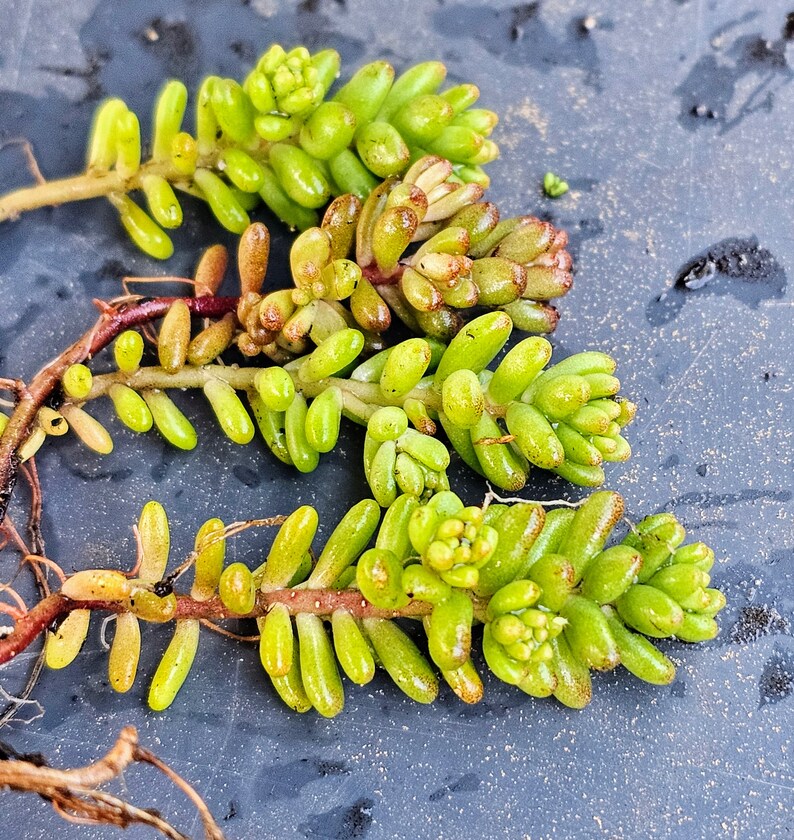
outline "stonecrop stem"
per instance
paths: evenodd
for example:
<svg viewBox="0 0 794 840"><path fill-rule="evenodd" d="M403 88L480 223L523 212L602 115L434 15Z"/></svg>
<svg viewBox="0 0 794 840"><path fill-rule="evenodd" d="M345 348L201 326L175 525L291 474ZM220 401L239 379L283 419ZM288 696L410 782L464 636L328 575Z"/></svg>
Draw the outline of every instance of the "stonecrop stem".
<svg viewBox="0 0 794 840"><path fill-rule="evenodd" d="M144 165L139 172L128 178L116 171L97 173L86 173L60 179L44 181L44 183L19 189L0 197L0 222L14 219L23 213L35 209L103 197L116 193L124 193L141 188L143 180L149 174L161 175L173 180L177 173L172 172L170 167L158 162L153 161Z"/></svg>
<svg viewBox="0 0 794 840"><path fill-rule="evenodd" d="M291 588L258 593L255 606L243 618L260 618L268 614L277 603L283 605L290 615L310 614L328 618L339 608L358 618L421 618L431 612L431 605L417 599L395 610L377 608L365 600L358 590L316 589ZM99 599L91 600L73 600L61 594L54 594L43 599L17 621L12 632L0 639L0 667L10 661L23 651L54 622L78 610L103 611L125 615L127 608L124 602ZM189 619L219 621L225 619L242 617L227 608L218 597L203 601L184 594L177 594L174 616L177 621ZM475 616L484 617L487 604L475 598Z"/></svg>
<svg viewBox="0 0 794 840"><path fill-rule="evenodd" d="M175 623L174 633L151 682L147 703L156 712L172 705L196 661L202 623L229 635L215 623L225 619L256 619L260 635L241 640L258 642L260 661L279 696L294 710L334 717L345 707L339 667L358 686L369 682L380 664L400 689L417 702L431 703L438 694L437 670L464 703L478 702L483 689L472 658L475 623L484 625L481 652L495 677L537 698L551 695L572 708L584 708L592 697L591 670L608 671L622 664L633 676L656 685L668 685L675 676L675 663L652 641L671 638L690 643L710 641L720 631L715 618L726 604L724 593L710 585L715 553L702 542L686 543L686 528L670 513L656 513L636 523L617 545L606 546L624 511L624 499L613 491L595 491L577 508L546 509L546 504L520 501L467 505L451 490L438 489L429 498L405 493L388 503L363 498L342 516L318 556L311 550L319 521L316 509L306 505L285 516L231 523L212 518L198 528L192 554L168 574L171 539L167 512L158 501L147 502L137 522L138 578L113 569L84 569L64 578L60 593L46 598L28 612L21 600L14 629L0 641L0 665L11 660L46 630L45 661L51 669L65 669L78 655L88 635L92 611L109 611L118 615L108 663L109 682L116 692L127 692L135 681L142 640L139 623ZM239 558L225 566L227 539L250 527L277 525L279 529L264 561L254 568ZM427 656L395 619L419 619L427 641ZM176 594L172 586L192 565L194 581L189 594Z"/></svg>
<svg viewBox="0 0 794 840"><path fill-rule="evenodd" d="M38 411L58 386L65 371L72 365L82 363L105 347L124 330L147 323L166 314L175 298L152 298L118 305L100 304L101 315L94 325L75 342L38 372L26 386L21 384L16 407L0 438L0 523L5 516L15 483L20 461L16 450L27 437ZM186 300L192 314L202 317L220 317L229 312L235 311L238 301L235 297L204 296Z"/></svg>

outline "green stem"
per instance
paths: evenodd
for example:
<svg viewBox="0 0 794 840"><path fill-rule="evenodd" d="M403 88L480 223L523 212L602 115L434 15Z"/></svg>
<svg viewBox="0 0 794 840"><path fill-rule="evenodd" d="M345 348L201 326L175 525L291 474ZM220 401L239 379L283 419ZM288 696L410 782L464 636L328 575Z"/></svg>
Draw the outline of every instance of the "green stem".
<svg viewBox="0 0 794 840"><path fill-rule="evenodd" d="M23 212L44 207L108 196L113 193L124 193L141 189L144 176L153 174L162 176L176 186L189 186L190 179L176 171L168 161L156 160L152 159L143 164L135 174L125 179L119 173L113 170L105 172L87 172L71 177L49 181L10 192L0 198L0 222L16 218ZM211 161L202 161L202 165L209 165Z"/></svg>
<svg viewBox="0 0 794 840"><path fill-rule="evenodd" d="M112 384L123 384L138 391L149 389L193 389L200 388L213 379L224 381L236 390L242 391L254 388L254 381L261 368L218 365L193 366L187 365L175 373L169 373L157 366L139 368L135 373L118 372L94 376L92 388L85 401L89 401L107 395ZM392 405L401 406L410 398L421 400L432 412L441 408L440 396L429 383L420 384L407 394L398 398L391 398L385 395L378 384L332 377L308 383L301 380L297 371L289 371L297 390L310 399L318 396L330 387L337 386L343 391L345 414L354 421L364 425L377 407Z"/></svg>

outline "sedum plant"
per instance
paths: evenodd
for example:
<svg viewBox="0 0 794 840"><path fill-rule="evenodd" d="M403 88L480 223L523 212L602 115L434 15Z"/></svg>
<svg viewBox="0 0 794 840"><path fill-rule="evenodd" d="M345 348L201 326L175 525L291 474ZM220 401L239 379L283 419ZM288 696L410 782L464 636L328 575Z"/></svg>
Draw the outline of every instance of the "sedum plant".
<svg viewBox="0 0 794 840"><path fill-rule="evenodd" d="M192 450L198 440L193 426L167 393L176 389L201 388L226 436L238 444L250 443L258 427L268 448L282 461L308 474L336 444L343 416L368 427L364 469L377 500L387 507L399 491L420 495L447 486L448 448L433 436L441 427L465 463L503 489L520 490L532 464L589 487L604 483L603 463L628 459L631 450L620 430L633 419L635 405L619 396L614 360L602 353L583 353L548 368L552 345L539 335L516 344L492 372L487 368L509 340L514 326L527 326L526 311L557 313L544 303L519 296L530 274L563 291L571 282L567 269L542 261L563 255L564 234L530 216L499 222L496 207L487 203L457 203L452 222L467 218L470 225L429 223L430 237L410 258L417 270L397 259L407 241L399 232L399 248L392 247L394 226L379 224L394 211L411 215L413 231L420 226L423 190L409 181L385 181L362 206L352 194L333 202L321 226L301 233L291 251L293 288L262 293L271 246L268 230L261 222L247 226L238 246L239 297L217 297L229 261L224 247L212 246L201 258L192 281L196 297L125 302L59 358L63 364L41 371L49 389L12 422L16 443L8 435L0 446L7 482L12 455L25 463L48 437L74 432L93 450L104 455L113 449L112 434L85 409L95 398L109 397L121 422L139 434L155 428L175 447ZM444 261L455 266L453 283L474 286L479 307L444 304L431 311L411 310L408 296L386 282L404 269L417 275ZM427 334L387 347L372 318L373 310L390 312L386 299L407 323L419 327L421 315L440 315L456 329L439 331L447 343ZM84 362L112 340L116 372L94 376ZM434 171L433 180L449 178L449 162L423 157L412 170L418 179ZM147 330L160 316L155 365L140 331L120 328L125 324ZM457 242L473 253L472 230L479 258L441 252L444 242ZM244 366L224 364L222 354L235 347L250 360L265 358ZM386 251L396 255L388 278L371 283ZM376 262L348 260L352 247L370 249ZM397 194L413 196L413 208L387 201ZM465 313L491 308L459 330ZM506 274L513 278L496 297L492 294ZM456 187L439 200L448 200L466 188ZM442 281L421 278L437 291ZM204 317L196 332L192 315ZM61 397L48 398L57 387Z"/></svg>
<svg viewBox="0 0 794 840"><path fill-rule="evenodd" d="M302 344L303 356L290 353L273 341L266 361L276 358L282 366L221 364L221 354L250 335L250 319L239 315L246 300L262 282L267 248L266 228L252 225L240 245L241 288L250 290L237 299L204 294L217 286L218 251L209 250L196 272L197 298L148 301L142 305L162 317L157 336L156 364L148 364L143 336L135 330L120 330L113 348L116 372L94 375L82 361L64 365L61 376L50 384L60 386L61 399L40 406L31 419L15 451L22 462L32 457L48 436L59 436L71 430L90 448L103 455L113 450L112 435L86 409L94 399L109 398L121 423L139 434L156 428L170 444L189 451L198 443L195 429L167 392L201 388L225 435L237 444L249 444L258 428L266 445L280 460L308 474L318 466L320 455L335 448L343 416L367 427L364 449L364 469L376 500L387 507L401 490L419 496L449 487L445 472L451 459L447 446L434 436L440 428L465 463L499 487L516 491L525 485L531 465L553 471L571 482L594 487L605 482L603 464L627 460L631 448L621 432L637 411L633 403L619 396L614 360L605 353L583 352L548 367L553 348L545 338L533 335L515 344L492 371L489 366L510 339L514 323L506 311L494 311L474 318L446 344L432 338L410 338L365 358L368 333L317 313L307 335L313 338L314 350ZM190 308L208 316L195 333Z"/></svg>
<svg viewBox="0 0 794 840"><path fill-rule="evenodd" d="M124 331L114 344L117 372L94 375L82 362L68 367L61 380L64 398L57 408L42 406L37 413L34 429L16 451L23 462L36 453L47 437L65 435L70 429L90 448L103 455L113 450L112 434L85 409L94 399L109 398L120 421L133 432L144 433L156 428L171 445L188 450L197 445L195 428L168 394L168 390L201 389L217 419L221 432L238 445L252 442L258 428L267 447L281 461L307 473L317 468L320 456L336 447L343 415L367 428L364 450L364 469L376 498L386 507L400 490L420 496L425 492L447 487L446 469L451 461L448 446L434 436L441 426L449 443L467 465L499 487L515 491L525 485L531 465L549 470L578 485L597 486L604 482L603 464L628 460L632 451L622 432L637 410L632 402L616 395L620 386L612 357L592 351L575 355L547 368L552 346L542 337L528 337L514 346L492 372L486 367L508 341L513 325L506 313L490 313L473 320L448 346L412 338L360 362L359 356L365 340L360 330L346 328L328 336L313 352L282 367L232 366L209 361L189 364L189 354L219 331L227 341L233 329L225 315L191 338L191 315L185 300L170 301L158 335L158 365L142 365L144 344L138 332Z"/></svg>
<svg viewBox="0 0 794 840"><path fill-rule="evenodd" d="M107 673L113 690L126 693L135 683L147 623L173 623L173 634L150 684L147 703L156 712L170 707L190 673L204 627L234 636L215 623L229 618L256 622L260 662L277 695L293 710L335 717L344 707L343 675L355 685L369 684L380 667L411 700L430 704L439 692L439 675L462 701L476 704L485 692L480 670L536 698L553 696L569 708L584 708L592 697L591 672L623 667L648 684L669 685L676 669L657 641L705 642L715 637L725 597L709 584L714 554L703 542L690 543L674 514L651 514L616 541L612 533L623 517L623 499L613 491L598 491L567 508L488 495L481 505L466 505L449 487L450 451L499 488L519 491L534 466L588 488L605 483L604 465L631 457L624 431L637 407L620 394L612 357L589 350L552 363L551 333L560 317L550 302L568 291L573 280L566 233L532 216L501 219L497 205L482 199L489 180L481 167L497 157L495 113L474 107L479 91L466 84L441 90L446 70L440 62L419 63L397 78L387 62L369 63L332 94L340 56L272 46L242 82L209 76L196 94L194 131L183 129L188 90L178 81L167 82L155 103L152 142L146 150L137 116L119 99L106 100L95 113L84 173L0 196L0 222L40 206L107 197L136 245L163 260L174 250L166 231L183 223L178 191L203 199L223 226L239 235L239 295L220 296L229 255L221 245L206 250L191 281L194 297L100 300L97 323L28 382L1 380L0 388L15 395L11 416L0 413L0 523L36 570L43 597L31 610L9 585L0 608L15 624L0 640L0 667L45 635L44 661L52 669L67 667L79 654L95 611L116 617ZM201 389L225 436L246 445L257 432L279 460L309 474L337 443L343 416L365 427L362 465L373 496L348 510L317 556L312 548L320 517L311 505L272 519L203 523L187 560L170 570L170 527L164 507L154 500L145 505L135 529L139 556L133 571L87 569L68 576L43 551L39 486L33 458L47 438L73 433L98 454L113 450L112 433L89 412L95 399L109 398L120 422L138 434L155 428L170 444L187 451L198 445L194 427L171 396L184 389ZM2 777L13 789L38 791L62 812L121 825L143 822L170 836L182 836L155 814L72 785L83 776L20 763ZM247 215L260 201L300 234L292 245L287 288L263 289L269 258L270 232ZM200 810L207 838L224 836L198 795L148 751L128 727L107 759L117 771L136 759L154 764L179 784ZM247 528L280 526L266 560L258 566L226 561L226 541ZM5 513L20 473L31 488L30 549ZM111 344L115 370L96 375L86 363ZM548 195L560 196L568 186L549 172L543 184ZM50 595L40 565L56 571L62 588ZM394 319L414 337L390 341ZM178 581L192 567L193 586L179 592ZM505 350L514 328L529 335ZM101 762L86 769L93 788Z"/></svg>
<svg viewBox="0 0 794 840"><path fill-rule="evenodd" d="M290 227L304 229L317 225L317 212L332 196L351 192L363 200L382 179L403 174L412 162L430 152L453 162L455 183L487 186L489 180L481 166L498 157L499 149L489 136L498 121L495 112L473 107L480 95L475 85L463 84L440 90L447 72L442 62L430 61L413 66L396 78L392 65L380 60L361 67L345 84L329 95L340 68L340 55L331 49L312 54L303 46L287 51L275 44L265 52L242 82L210 75L203 80L196 95L193 130L183 126L189 95L184 83L172 79L164 85L153 108L153 134L148 149L141 136L139 117L119 98L107 99L96 110L88 143L86 172L69 178L47 182L0 196L0 222L39 207L104 196L113 204L126 231L138 247L155 258L166 259L174 252L167 230L181 226L183 217L178 191L204 200L222 226L239 235L249 223L248 213L262 201Z"/></svg>
<svg viewBox="0 0 794 840"><path fill-rule="evenodd" d="M174 622L174 632L150 684L147 703L158 712L173 703L196 658L202 622L232 617L256 619L260 662L278 696L293 710L333 717L344 707L343 673L355 685L369 684L380 666L403 693L419 703L432 703L439 691L438 674L464 703L477 703L484 691L473 639L481 635L483 662L496 678L534 697L553 696L567 707L584 708L592 697L591 672L623 666L637 678L659 686L672 682L676 666L651 640L675 638L689 643L711 640L719 630L714 618L726 603L721 591L709 587L714 554L703 542L684 544L685 530L671 513L648 516L610 547L606 544L623 514L623 499L611 490L593 493L576 510L520 501L467 507L452 491L441 491L425 501L405 493L385 510L368 498L348 510L315 560L312 547L319 519L316 509L305 505L286 517L228 525L212 518L198 530L194 553L167 576L170 542L168 519L161 504L150 501L142 511L137 530L140 558L135 577L115 570L84 570L64 578L60 592L40 602L0 643L0 663L6 661L46 630L45 658L49 668L64 668L79 654L94 610L115 613L116 627L108 662L109 682L116 691L125 692L134 685L142 643L140 623ZM255 569L240 561L225 565L225 541L248 526L281 524L265 561ZM189 593L176 593L174 583L192 565L195 578ZM420 645L402 620L419 622Z"/></svg>

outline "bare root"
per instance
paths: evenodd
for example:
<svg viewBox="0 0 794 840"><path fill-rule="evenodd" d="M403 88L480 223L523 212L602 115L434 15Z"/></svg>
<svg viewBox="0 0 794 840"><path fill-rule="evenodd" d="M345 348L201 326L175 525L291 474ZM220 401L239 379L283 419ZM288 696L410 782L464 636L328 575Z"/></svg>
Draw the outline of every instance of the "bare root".
<svg viewBox="0 0 794 840"><path fill-rule="evenodd" d="M224 835L202 798L192 786L155 755L139 744L137 730L129 725L122 729L116 742L107 754L96 762L81 768L60 770L49 767L41 756L24 756L0 743L0 787L20 792L36 793L50 803L58 815L69 821L81 824L102 824L125 828L136 824L149 826L171 840L189 840L188 836L178 830L152 809L141 808L96 788L118 778L134 763L146 763L158 769L191 800L201 818L206 840L224 840Z"/></svg>

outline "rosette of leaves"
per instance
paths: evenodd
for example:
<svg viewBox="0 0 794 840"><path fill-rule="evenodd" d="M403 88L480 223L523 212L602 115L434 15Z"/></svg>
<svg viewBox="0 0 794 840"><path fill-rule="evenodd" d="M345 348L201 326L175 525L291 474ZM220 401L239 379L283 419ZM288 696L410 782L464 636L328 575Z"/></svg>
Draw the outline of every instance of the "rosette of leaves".
<svg viewBox="0 0 794 840"><path fill-rule="evenodd" d="M543 337L529 337L515 344L491 371L489 365L507 343L513 326L507 313L495 312L475 318L445 347L423 339L409 339L366 360L349 374L348 384L334 378L334 386L352 391L348 416L353 416L353 393L358 404L388 403L368 415L364 454L365 472L376 499L386 506L401 491L419 495L448 487L445 472L450 460L448 450L432 436L441 425L451 446L467 465L499 487L516 491L525 486L531 466L553 471L570 482L586 486L599 486L605 481L604 464L628 460L632 450L622 431L634 418L636 405L618 394L621 382L614 375L616 363L607 353L584 352L547 367L553 348Z"/></svg>
<svg viewBox="0 0 794 840"><path fill-rule="evenodd" d="M498 157L498 146L488 138L498 119L493 112L472 107L480 95L475 85L462 84L440 91L447 70L441 62L430 61L413 66L396 78L394 68L384 60L366 64L329 98L330 89L339 73L340 56L331 48L311 55L304 46L287 51L275 44L264 53L242 82L216 76L205 77L196 95L194 130L182 127L189 95L184 84L176 79L166 82L155 104L149 158L145 157L139 119L120 98L110 98L97 108L88 144L86 171L80 175L19 190L0 197L0 221L38 207L104 196L114 205L129 236L147 254L165 260L174 250L167 230L181 226L183 214L177 192L187 193L205 201L219 222L231 232L243 233L251 210L261 201L291 227L305 229L317 224L317 212L332 196L350 192L364 199L381 179L402 174L414 160L430 151L452 160L456 182L488 184L482 165ZM129 194L142 193L147 210Z"/></svg>
<svg viewBox="0 0 794 840"><path fill-rule="evenodd" d="M713 553L703 542L684 544L685 530L672 514L660 513L644 519L619 542L606 546L623 512L623 499L611 490L594 493L578 508L545 509L536 503L465 505L456 494L443 490L424 504L408 493L397 498L384 514L374 500L359 501L338 523L318 556L311 550L318 526L317 510L305 505L284 518L228 525L214 518L200 527L190 561L166 576L171 535L165 510L155 501L144 506L138 525L141 562L136 578L111 570L85 570L66 578L61 591L34 609L26 624L46 630L51 610L67 617L47 633L45 656L49 668L63 668L76 658L87 635L92 609L112 610L118 616L108 664L109 683L118 692L128 691L135 681L142 642L141 623L175 622L175 630L152 680L147 702L157 712L169 707L186 680L198 650L202 619L245 618L257 620L260 661L276 692L293 710L333 717L344 709L343 673L356 686L371 682L379 665L402 691L419 703L432 703L439 691L435 667L460 700L476 704L485 690L475 662L476 627L482 625L482 650L487 668L499 679L535 697L554 696L567 707L582 708L592 699L591 670L606 671L621 665L638 678L658 686L670 683L676 674L673 662L650 640L674 638L687 642L706 642L719 632L714 618L726 603L721 591L709 587ZM241 561L225 564L225 541L247 526L282 524L263 563L253 569ZM188 565L194 565L194 582L188 594L174 592L174 582ZM15 631L0 643L0 661L19 645ZM406 630L405 619L420 620L425 642Z"/></svg>
<svg viewBox="0 0 794 840"><path fill-rule="evenodd" d="M457 184L450 161L432 156L421 157L401 178L389 178L373 190L363 205L354 194L337 197L328 208L321 225L302 232L290 250L290 267L295 289L248 295L241 302L240 321L250 329L239 343L246 356L269 351L273 344L292 352L303 352L308 336L347 326L365 330L369 345L392 324L392 313L415 332L448 342L473 312L501 308L524 332L547 333L555 329L560 315L548 302L567 293L573 281L566 233L529 215L500 221L497 205L480 201L484 190L479 184Z"/></svg>

